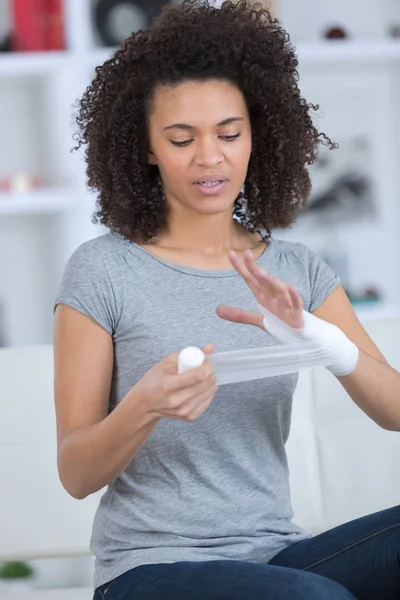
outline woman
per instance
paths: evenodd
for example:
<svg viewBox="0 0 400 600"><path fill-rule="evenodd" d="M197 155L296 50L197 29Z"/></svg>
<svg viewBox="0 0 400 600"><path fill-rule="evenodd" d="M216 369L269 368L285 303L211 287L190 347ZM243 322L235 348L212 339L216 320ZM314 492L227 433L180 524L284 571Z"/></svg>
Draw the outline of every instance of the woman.
<svg viewBox="0 0 400 600"><path fill-rule="evenodd" d="M289 435L291 403L298 376L289 375L218 387L210 362L183 374L177 374L177 352L188 345L202 347L205 353L277 344L264 328L264 317L256 308L266 309L291 331L302 330L305 312L331 324L356 353L350 369L334 371L353 400L376 422L387 429L400 430L400 375L389 366L358 321L335 274L303 245L274 240L271 229L290 226L311 190L306 166L315 160L320 142L333 143L313 126L308 105L297 88L297 61L286 33L265 9L251 7L247 1L225 2L220 9L190 1L168 7L149 29L132 35L101 68L81 101L78 122L81 132L78 147L86 144L88 184L99 192L98 217L112 232L79 246L68 263L56 304L54 345L59 474L64 487L74 497L83 498L107 486L94 522L92 548L96 556L95 599L263 599L398 598L399 584L400 511L397 507L313 537L293 523L284 443Z"/></svg>

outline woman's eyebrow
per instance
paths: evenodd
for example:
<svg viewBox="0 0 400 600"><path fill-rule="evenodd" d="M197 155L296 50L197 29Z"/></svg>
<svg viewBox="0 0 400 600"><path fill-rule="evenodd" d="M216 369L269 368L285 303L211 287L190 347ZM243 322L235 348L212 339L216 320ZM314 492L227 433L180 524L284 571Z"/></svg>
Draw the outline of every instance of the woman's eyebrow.
<svg viewBox="0 0 400 600"><path fill-rule="evenodd" d="M195 127L187 124L181 123L175 123L164 128L163 131L174 129L187 130L192 130L196 129ZM241 121L245 120L241 117L230 117L218 123L217 126L222 126L227 125L233 122Z"/></svg>

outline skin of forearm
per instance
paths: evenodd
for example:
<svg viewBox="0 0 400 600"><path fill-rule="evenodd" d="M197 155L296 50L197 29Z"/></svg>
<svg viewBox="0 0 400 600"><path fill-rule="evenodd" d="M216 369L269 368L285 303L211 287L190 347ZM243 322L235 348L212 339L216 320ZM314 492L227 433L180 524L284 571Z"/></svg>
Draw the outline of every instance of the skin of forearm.
<svg viewBox="0 0 400 600"><path fill-rule="evenodd" d="M70 495L77 499L83 499L101 489L117 477L129 464L156 427L160 419L146 410L146 402L132 389L116 408L104 419L96 424L75 430L66 436L59 450L58 457L58 466L61 482Z"/></svg>
<svg viewBox="0 0 400 600"><path fill-rule="evenodd" d="M375 358L360 349L360 355L357 367L349 376L337 377L352 399L367 415L383 428L392 431L400 431L400 374L388 364Z"/></svg>

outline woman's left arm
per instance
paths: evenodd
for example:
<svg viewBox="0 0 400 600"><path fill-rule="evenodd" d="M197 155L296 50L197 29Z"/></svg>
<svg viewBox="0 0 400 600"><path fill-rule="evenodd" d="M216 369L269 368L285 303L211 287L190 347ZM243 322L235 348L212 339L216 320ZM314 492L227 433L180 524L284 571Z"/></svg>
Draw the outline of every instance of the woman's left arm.
<svg viewBox="0 0 400 600"><path fill-rule="evenodd" d="M351 374L337 377L340 382L355 403L372 419L383 428L392 431L400 431L400 373L391 367L369 336L359 321L343 288L339 285L313 313L317 317L338 327L359 348L359 359L356 367ZM297 290L267 273L258 266L251 251L244 252L242 261L233 251L229 254L232 265L243 278L259 303L286 324L293 328L300 328L304 326L303 309L303 302ZM263 315L228 306L219 306L216 312L219 317L229 321L257 326L264 331Z"/></svg>
<svg viewBox="0 0 400 600"><path fill-rule="evenodd" d="M312 314L339 327L345 334L359 349L359 360L356 368L351 374L337 378L355 403L372 419L383 428L394 431L400 431L400 374L388 364L385 358L369 336L360 322L347 296L342 287L338 286L328 297Z"/></svg>

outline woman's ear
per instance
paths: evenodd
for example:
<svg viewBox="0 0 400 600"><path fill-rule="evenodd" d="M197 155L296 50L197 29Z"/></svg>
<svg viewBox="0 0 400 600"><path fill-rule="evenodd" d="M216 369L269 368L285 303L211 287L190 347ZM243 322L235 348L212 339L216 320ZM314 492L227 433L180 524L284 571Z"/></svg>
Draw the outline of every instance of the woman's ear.
<svg viewBox="0 0 400 600"><path fill-rule="evenodd" d="M148 163L152 165L157 165L158 163L155 155L151 149L149 149L148 154Z"/></svg>

